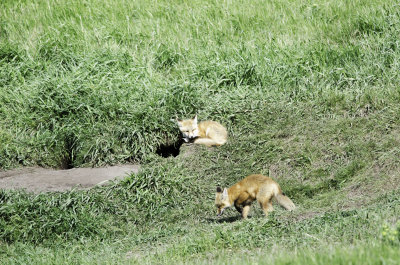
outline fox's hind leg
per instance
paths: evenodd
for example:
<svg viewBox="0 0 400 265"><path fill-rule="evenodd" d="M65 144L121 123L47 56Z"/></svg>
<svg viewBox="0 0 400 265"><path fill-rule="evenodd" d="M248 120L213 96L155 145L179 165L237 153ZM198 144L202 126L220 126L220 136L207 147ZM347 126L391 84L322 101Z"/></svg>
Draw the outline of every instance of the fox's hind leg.
<svg viewBox="0 0 400 265"><path fill-rule="evenodd" d="M266 216L268 216L268 213L273 211L274 210L272 204L271 199L272 201L272 196L266 196L266 197L259 199L258 200L263 211Z"/></svg>

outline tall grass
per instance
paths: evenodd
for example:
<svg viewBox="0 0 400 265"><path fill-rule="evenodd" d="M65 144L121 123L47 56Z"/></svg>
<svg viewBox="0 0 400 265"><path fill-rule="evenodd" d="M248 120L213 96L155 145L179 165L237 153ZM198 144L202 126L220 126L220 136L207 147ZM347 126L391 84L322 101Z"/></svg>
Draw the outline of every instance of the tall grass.
<svg viewBox="0 0 400 265"><path fill-rule="evenodd" d="M399 17L395 2L380 3L372 1L319 1L312 3L305 1L205 1L178 2L162 1L151 3L144 1L90 1L86 2L42 1L2 2L0 53L0 107L1 168L7 168L22 165L36 165L67 168L85 165L98 165L132 161L142 161L149 152L154 153L159 146L175 142L178 138L176 126L171 120L176 117L185 117L198 113L200 117L219 120L232 126L228 118L237 113L266 107L269 101L313 101L319 110L338 108L362 108L379 109L389 102L398 100L398 43L397 38Z"/></svg>

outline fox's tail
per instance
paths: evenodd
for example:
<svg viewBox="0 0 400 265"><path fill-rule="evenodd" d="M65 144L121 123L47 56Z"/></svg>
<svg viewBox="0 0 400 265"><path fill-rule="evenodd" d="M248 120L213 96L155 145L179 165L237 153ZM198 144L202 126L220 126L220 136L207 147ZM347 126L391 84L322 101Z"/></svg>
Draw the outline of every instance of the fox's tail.
<svg viewBox="0 0 400 265"><path fill-rule="evenodd" d="M226 141L226 139L219 139L203 138L198 138L193 142L196 144L203 144L207 146L211 146L215 145L218 146L223 145Z"/></svg>
<svg viewBox="0 0 400 265"><path fill-rule="evenodd" d="M275 197L278 203L287 210L289 210L290 211L295 209L295 206L291 199L286 196L285 196L283 192L279 192L279 193L275 195Z"/></svg>

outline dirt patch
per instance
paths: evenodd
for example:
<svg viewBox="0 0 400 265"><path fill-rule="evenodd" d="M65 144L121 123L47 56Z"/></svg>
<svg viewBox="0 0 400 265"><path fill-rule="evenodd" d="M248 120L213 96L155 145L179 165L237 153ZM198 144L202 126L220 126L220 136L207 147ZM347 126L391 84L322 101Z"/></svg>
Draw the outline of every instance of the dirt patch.
<svg viewBox="0 0 400 265"><path fill-rule="evenodd" d="M28 191L36 192L55 191L63 191L70 190L74 188L80 189L84 189L92 187L96 185L105 185L109 180L120 179L132 173L137 173L139 169L139 165L120 165L118 166L114 166L99 168L76 168L65 170L58 170L34 167L24 168L6 171L0 171L0 189L25 189Z"/></svg>
<svg viewBox="0 0 400 265"><path fill-rule="evenodd" d="M391 171L381 172L375 169L375 172L370 173L370 178L351 185L345 189L347 194L343 207L345 209L359 208L369 204L381 195L391 192L400 188L400 173L397 168ZM382 175L377 175L380 173Z"/></svg>
<svg viewBox="0 0 400 265"><path fill-rule="evenodd" d="M298 215L293 218L296 221L302 221L307 219L311 219L317 216L322 215L322 212L314 211L307 211L309 212L305 212Z"/></svg>

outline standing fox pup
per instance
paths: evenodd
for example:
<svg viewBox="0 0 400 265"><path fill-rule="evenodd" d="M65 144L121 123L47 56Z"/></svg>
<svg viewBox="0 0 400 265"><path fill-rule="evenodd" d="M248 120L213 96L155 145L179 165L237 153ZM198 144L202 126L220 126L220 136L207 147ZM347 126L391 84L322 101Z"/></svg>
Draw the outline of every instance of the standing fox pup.
<svg viewBox="0 0 400 265"><path fill-rule="evenodd" d="M253 174L255 175L250 175L232 186L228 189L226 188L222 191L221 187L217 187L217 191L216 195L215 204L218 209L217 213L219 217L223 213L224 209L233 205L239 213L241 213L243 218L246 219L249 212L251 203L255 200L257 200L262 208L267 217L268 212L273 211L273 209L271 201L274 197L281 206L288 210L293 210L295 207L294 203L286 196L283 193L278 183L266 176Z"/></svg>
<svg viewBox="0 0 400 265"><path fill-rule="evenodd" d="M208 146L219 146L225 144L227 140L227 132L226 128L219 123L214 121L205 121L197 122L197 114L193 119L181 120L178 119L177 121L179 128L182 133L184 141L187 142L194 140L194 144L202 144Z"/></svg>

